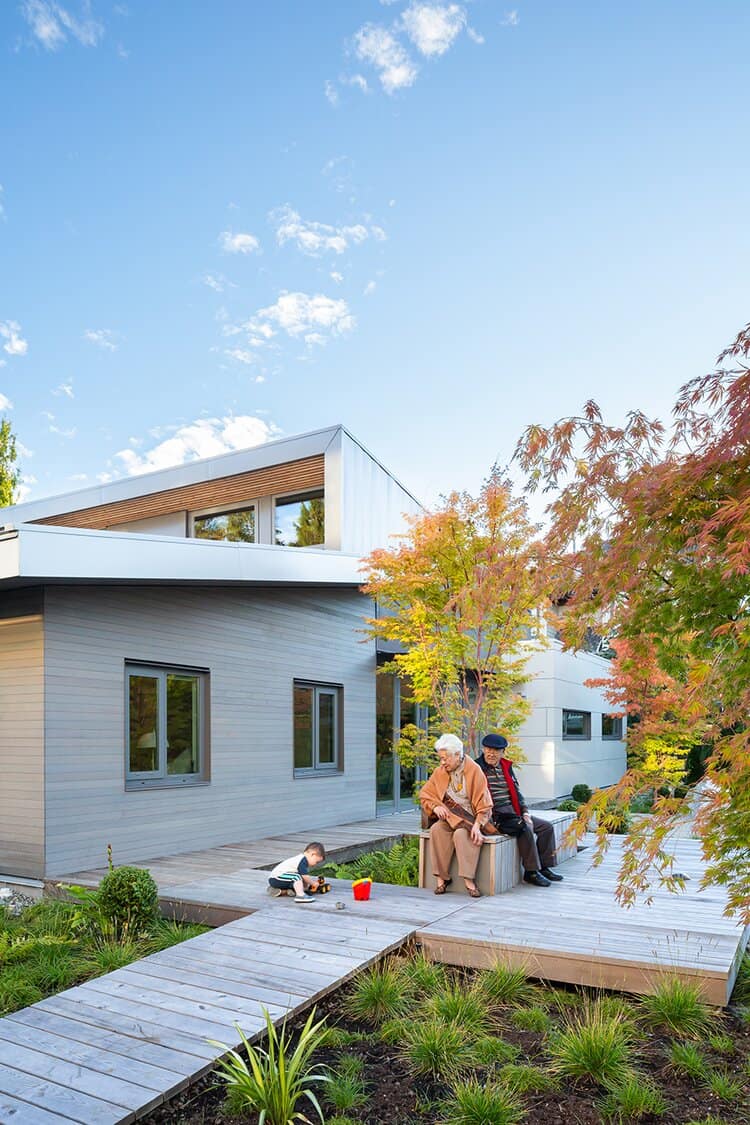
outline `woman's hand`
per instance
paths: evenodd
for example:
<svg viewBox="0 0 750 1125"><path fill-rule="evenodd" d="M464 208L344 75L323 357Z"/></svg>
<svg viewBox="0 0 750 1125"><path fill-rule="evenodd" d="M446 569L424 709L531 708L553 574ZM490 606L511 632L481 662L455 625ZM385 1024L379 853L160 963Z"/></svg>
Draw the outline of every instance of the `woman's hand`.
<svg viewBox="0 0 750 1125"><path fill-rule="evenodd" d="M476 846L480 846L483 842L483 838L480 825L475 821L470 830L470 836L471 840Z"/></svg>
<svg viewBox="0 0 750 1125"><path fill-rule="evenodd" d="M433 814L441 820L446 820L449 814L447 808L443 805L440 804L435 806L433 810Z"/></svg>

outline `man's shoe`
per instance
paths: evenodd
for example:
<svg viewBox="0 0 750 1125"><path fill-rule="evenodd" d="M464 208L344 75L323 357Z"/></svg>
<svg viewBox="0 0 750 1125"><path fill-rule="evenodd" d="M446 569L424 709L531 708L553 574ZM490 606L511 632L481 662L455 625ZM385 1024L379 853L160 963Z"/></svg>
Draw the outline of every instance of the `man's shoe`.
<svg viewBox="0 0 750 1125"><path fill-rule="evenodd" d="M525 882L536 886L545 887L550 886L550 881L543 875L539 872L535 871L525 872L523 877Z"/></svg>
<svg viewBox="0 0 750 1125"><path fill-rule="evenodd" d="M563 876L557 873L553 870L547 867L542 867L540 870L541 875L549 881L554 882L563 881Z"/></svg>

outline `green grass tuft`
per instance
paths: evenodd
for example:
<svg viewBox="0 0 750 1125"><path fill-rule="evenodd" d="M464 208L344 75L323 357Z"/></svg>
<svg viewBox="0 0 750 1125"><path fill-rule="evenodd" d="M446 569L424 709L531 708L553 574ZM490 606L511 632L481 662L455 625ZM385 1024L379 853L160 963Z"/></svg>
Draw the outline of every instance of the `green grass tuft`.
<svg viewBox="0 0 750 1125"><path fill-rule="evenodd" d="M548 1048L551 1058L551 1072L561 1077L576 1079L589 1077L604 1087L612 1087L633 1070L633 1030L629 1022L618 1015L612 1016L603 1012L598 1004L594 1003L569 1016L565 1026L552 1034L548 1042Z"/></svg>
<svg viewBox="0 0 750 1125"><path fill-rule="evenodd" d="M518 1008L511 1013L510 1020L516 1029L542 1033L546 1033L552 1025L552 1021L548 1013L542 1008L538 1006L534 1006L527 1008Z"/></svg>
<svg viewBox="0 0 750 1125"><path fill-rule="evenodd" d="M468 1036L474 1037L490 1029L491 1022L487 1000L478 990L471 988L467 990L458 983L448 985L429 1000L425 1006L429 1015L462 1028Z"/></svg>
<svg viewBox="0 0 750 1125"><path fill-rule="evenodd" d="M523 968L515 968L502 963L498 963L490 968L481 972L476 983L476 987L487 999L490 1003L502 1005L517 1006L526 1005L533 1002L534 996L534 990Z"/></svg>
<svg viewBox="0 0 750 1125"><path fill-rule="evenodd" d="M661 1028L669 1033L689 1038L698 1039L708 1033L715 1021L715 1017L701 999L699 988L675 977L661 982L654 993L641 998L640 1009L649 1025Z"/></svg>
<svg viewBox="0 0 750 1125"><path fill-rule="evenodd" d="M641 1076L629 1075L619 1084L612 1089L600 1103L600 1109L605 1120L620 1125L629 1125L646 1117L657 1117L663 1115L667 1108L665 1100L660 1091Z"/></svg>
<svg viewBox="0 0 750 1125"><path fill-rule="evenodd" d="M515 1092L502 1085L494 1083L481 1083L473 1078L453 1084L451 1097L447 1102L439 1125L517 1125L523 1120L523 1109Z"/></svg>
<svg viewBox="0 0 750 1125"><path fill-rule="evenodd" d="M409 995L401 975L390 963L374 967L361 974L354 982L352 989L345 1002L345 1010L354 1018L375 1025L406 1015L409 1007Z"/></svg>
<svg viewBox="0 0 750 1125"><path fill-rule="evenodd" d="M396 963L398 970L402 975L409 989L418 996L430 996L443 989L450 983L446 968L441 964L430 961L422 951L410 958L401 958Z"/></svg>
<svg viewBox="0 0 750 1125"><path fill-rule="evenodd" d="M708 1087L714 1095L722 1101L729 1102L735 1102L741 1099L744 1091L741 1082L725 1070L717 1070L709 1071L706 1081Z"/></svg>
<svg viewBox="0 0 750 1125"><path fill-rule="evenodd" d="M406 1037L401 1046L401 1052L409 1068L417 1074L430 1076L434 1079L449 1079L456 1076L463 1068L471 1065L473 1061L473 1051L463 1028L450 1025L438 1019L417 1022L408 1027Z"/></svg>
<svg viewBox="0 0 750 1125"><path fill-rule="evenodd" d="M497 1077L501 1083L521 1096L530 1093L536 1093L552 1091L559 1087L559 1082L555 1077L539 1067L527 1064L509 1063L501 1068Z"/></svg>
<svg viewBox="0 0 750 1125"><path fill-rule="evenodd" d="M670 1066L677 1073L688 1077L695 1082L701 1082L705 1080L708 1070L707 1063L703 1054L696 1044L689 1043L673 1043L670 1052Z"/></svg>
<svg viewBox="0 0 750 1125"><path fill-rule="evenodd" d="M718 1033L708 1036L707 1041L710 1048L717 1053L722 1054L733 1054L735 1050L734 1040L730 1036L725 1033Z"/></svg>
<svg viewBox="0 0 750 1125"><path fill-rule="evenodd" d="M498 1064L504 1064L514 1062L521 1054L520 1048L514 1044L496 1036L488 1036L478 1039L472 1046L472 1064L484 1067L488 1067Z"/></svg>

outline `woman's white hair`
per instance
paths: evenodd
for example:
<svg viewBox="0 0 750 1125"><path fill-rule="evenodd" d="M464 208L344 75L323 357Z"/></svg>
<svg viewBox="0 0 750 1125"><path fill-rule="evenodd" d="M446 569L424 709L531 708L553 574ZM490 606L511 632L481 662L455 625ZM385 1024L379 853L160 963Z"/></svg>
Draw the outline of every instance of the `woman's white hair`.
<svg viewBox="0 0 750 1125"><path fill-rule="evenodd" d="M445 751L452 754L457 754L463 758L464 756L464 746L462 741L454 734L447 733L442 735L435 743L434 747L437 752L441 751Z"/></svg>

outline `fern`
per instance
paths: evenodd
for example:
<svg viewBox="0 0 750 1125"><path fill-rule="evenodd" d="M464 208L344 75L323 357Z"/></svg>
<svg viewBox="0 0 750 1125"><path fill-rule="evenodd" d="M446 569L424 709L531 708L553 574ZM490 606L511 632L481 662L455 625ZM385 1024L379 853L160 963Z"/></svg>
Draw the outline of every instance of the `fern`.
<svg viewBox="0 0 750 1125"><path fill-rule="evenodd" d="M386 851L380 850L364 854L350 862L332 866L334 877L350 880L369 877L376 882L407 886L418 886L419 843L417 838L408 838Z"/></svg>

